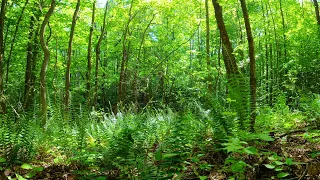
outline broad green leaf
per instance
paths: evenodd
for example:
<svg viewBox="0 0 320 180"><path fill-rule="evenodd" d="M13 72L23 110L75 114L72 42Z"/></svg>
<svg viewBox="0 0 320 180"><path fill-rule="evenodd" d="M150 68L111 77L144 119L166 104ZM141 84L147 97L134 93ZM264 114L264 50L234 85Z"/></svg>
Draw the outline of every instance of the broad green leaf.
<svg viewBox="0 0 320 180"><path fill-rule="evenodd" d="M54 159L54 163L58 164L59 163L63 162L63 159L60 157L58 157Z"/></svg>
<svg viewBox="0 0 320 180"><path fill-rule="evenodd" d="M282 178L286 177L290 175L291 174L283 172L278 174L277 175L278 178Z"/></svg>
<svg viewBox="0 0 320 180"><path fill-rule="evenodd" d="M248 147L243 150L248 154L257 154L257 149L254 147Z"/></svg>
<svg viewBox="0 0 320 180"><path fill-rule="evenodd" d="M232 164L231 168L232 172L243 172L246 165L246 163L242 161L239 161L234 164Z"/></svg>
<svg viewBox="0 0 320 180"><path fill-rule="evenodd" d="M283 165L284 163L280 161L275 161L274 163L277 165Z"/></svg>
<svg viewBox="0 0 320 180"><path fill-rule="evenodd" d="M274 165L270 164L264 164L266 168L267 167L269 169L274 169L276 167Z"/></svg>
<svg viewBox="0 0 320 180"><path fill-rule="evenodd" d="M28 180L26 179L20 175L19 174L15 174L18 180Z"/></svg>
<svg viewBox="0 0 320 180"><path fill-rule="evenodd" d="M32 171L28 173L23 177L27 178L31 178L35 176L36 176L36 171Z"/></svg>
<svg viewBox="0 0 320 180"><path fill-rule="evenodd" d="M107 180L107 178L106 177L100 176L100 177L93 179L96 180Z"/></svg>
<svg viewBox="0 0 320 180"><path fill-rule="evenodd" d="M293 160L290 158L286 158L286 164L290 166L291 165L293 165Z"/></svg>
<svg viewBox="0 0 320 180"><path fill-rule="evenodd" d="M158 162L159 161L162 159L162 151L159 149L158 149L155 154L155 158Z"/></svg>
<svg viewBox="0 0 320 180"><path fill-rule="evenodd" d="M40 172L44 170L44 167L40 166L41 167L35 167L32 169L38 172Z"/></svg>
<svg viewBox="0 0 320 180"><path fill-rule="evenodd" d="M258 134L257 137L262 140L267 141L274 141L274 138L271 137L267 134Z"/></svg>
<svg viewBox="0 0 320 180"><path fill-rule="evenodd" d="M202 180L206 180L207 178L207 176L199 176L199 179Z"/></svg>
<svg viewBox="0 0 320 180"><path fill-rule="evenodd" d="M0 163L2 163L6 162L6 159L2 157L0 157Z"/></svg>
<svg viewBox="0 0 320 180"><path fill-rule="evenodd" d="M180 154L171 153L167 153L169 154L163 154L163 159L165 159L173 157L178 155Z"/></svg>
<svg viewBox="0 0 320 180"><path fill-rule="evenodd" d="M23 169L33 169L32 165L24 163L21 167Z"/></svg>
<svg viewBox="0 0 320 180"><path fill-rule="evenodd" d="M275 168L275 171L282 171L284 169L280 168Z"/></svg>

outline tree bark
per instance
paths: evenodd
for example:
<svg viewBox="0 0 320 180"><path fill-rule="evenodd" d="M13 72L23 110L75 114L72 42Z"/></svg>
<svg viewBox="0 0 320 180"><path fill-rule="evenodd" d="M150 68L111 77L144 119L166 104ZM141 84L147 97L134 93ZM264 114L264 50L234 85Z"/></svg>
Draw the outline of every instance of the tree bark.
<svg viewBox="0 0 320 180"><path fill-rule="evenodd" d="M87 62L87 74L86 93L87 103L89 110L91 107L91 97L90 93L91 89L91 71L92 67L91 65L92 41L93 32L94 28L95 18L95 11L96 1L94 1L92 9L92 17L90 30L89 37L88 49Z"/></svg>
<svg viewBox="0 0 320 180"><path fill-rule="evenodd" d="M145 41L145 37L147 33L147 31L151 25L151 24L155 17L155 15L154 14L152 18L149 22L147 26L144 30L142 35L140 44L138 52L137 61L136 68L135 66L134 83L134 95L135 103L138 111L139 107L138 98L139 94L138 89L138 81L139 73L140 63L141 51Z"/></svg>
<svg viewBox="0 0 320 180"><path fill-rule="evenodd" d="M210 27L209 10L208 0L205 0L205 4L206 18L206 59L208 75L207 77L208 89L211 94L213 91L213 85L212 83L213 79L211 73L212 73L211 70L210 53Z"/></svg>
<svg viewBox="0 0 320 180"><path fill-rule="evenodd" d="M2 114L6 114L6 109L5 98L3 88L3 69L4 51L4 40L3 42L4 34L4 24L5 20L6 8L7 0L2 0L1 3L0 21L0 107L1 105L0 113Z"/></svg>
<svg viewBox="0 0 320 180"><path fill-rule="evenodd" d="M254 128L256 117L256 101L257 97L256 90L256 77L255 62L256 64L255 56L254 41L253 37L250 23L249 16L245 0L240 0L244 20L247 34L247 37L249 49L250 67L250 86L251 106L250 125L250 131L253 132L254 132Z"/></svg>
<svg viewBox="0 0 320 180"><path fill-rule="evenodd" d="M220 34L222 41L222 50L223 58L227 74L228 80L228 95L236 102L232 103L232 104L237 111L239 116L239 124L241 129L245 129L244 121L247 117L248 106L247 103L247 95L245 81L244 77L240 74L238 68L235 57L233 53L234 51L227 32L223 18L222 7L219 5L218 0L212 0L215 12L215 16L219 30L220 30Z"/></svg>
<svg viewBox="0 0 320 180"><path fill-rule="evenodd" d="M319 6L317 0L313 0L314 5L315 9L315 11L317 23L320 27L320 17Z"/></svg>
<svg viewBox="0 0 320 180"><path fill-rule="evenodd" d="M72 20L72 24L70 34L69 41L67 65L66 69L66 73L65 78L66 78L65 85L65 111L66 115L67 115L69 111L70 97L70 73L72 54L72 48L73 40L75 29L76 24L79 10L80 6L80 0L77 0L77 3L76 8L74 12Z"/></svg>
<svg viewBox="0 0 320 180"><path fill-rule="evenodd" d="M127 41L127 37L129 29L130 22L131 22L133 18L132 13L133 4L134 0L132 0L131 3L129 13L129 19L125 27L123 35L122 52L123 50L122 58L120 74L119 81L118 91L117 104L120 104L121 104L124 99L124 94L125 74L125 65L128 60L128 56ZM117 106L115 114L118 110L118 105Z"/></svg>
<svg viewBox="0 0 320 180"><path fill-rule="evenodd" d="M50 56L50 52L47 43L44 38L46 25L48 24L50 17L53 13L56 5L56 1L54 0L52 0L51 3L50 7L42 23L40 31L40 39L41 47L44 52L44 58L41 69L40 76L40 92L41 112L41 123L42 127L44 127L46 123L47 119L47 104L46 97L47 99L46 92L46 75L47 67L49 62Z"/></svg>
<svg viewBox="0 0 320 180"><path fill-rule="evenodd" d="M9 71L11 59L13 50L14 49L14 45L17 35L20 25L21 22L24 14L25 9L29 2L29 0L26 0L26 1L23 8L22 9L22 10L17 22L14 33L11 43L8 57L7 61L6 74L6 79L5 81L7 85L8 82Z"/></svg>
<svg viewBox="0 0 320 180"><path fill-rule="evenodd" d="M106 23L106 17L108 9L108 1L107 1L105 9L103 23L103 27L102 27L100 36L95 48L96 52L96 59L95 66L96 64L95 78L95 82L94 99L94 107L97 107L98 91L98 78L99 66L100 56L101 50L100 49L103 38L105 33Z"/></svg>
<svg viewBox="0 0 320 180"><path fill-rule="evenodd" d="M33 77L35 77L34 70L37 58L39 48L38 44L39 44L38 34L39 36L39 24L34 22L37 22L40 15L38 10L34 9L34 11L37 11L35 15L36 16L31 16L30 20L30 24L29 31L30 29L28 40L29 38L29 41L27 47L27 58L25 76L24 100L24 107L25 111L28 111L32 104L34 96L33 97L34 91L34 84L35 82Z"/></svg>

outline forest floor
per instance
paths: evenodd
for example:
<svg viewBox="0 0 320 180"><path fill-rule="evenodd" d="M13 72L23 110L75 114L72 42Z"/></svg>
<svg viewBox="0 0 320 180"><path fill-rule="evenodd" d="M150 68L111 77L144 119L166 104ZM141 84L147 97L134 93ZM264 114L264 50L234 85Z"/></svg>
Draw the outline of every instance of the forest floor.
<svg viewBox="0 0 320 180"><path fill-rule="evenodd" d="M315 180L320 179L320 144L319 142L320 136L316 136L308 137L308 133L304 129L288 132L290 133L275 135L275 140L267 144L263 144L258 148L263 149L267 152L271 151L277 153L278 157L284 156L292 160L292 166L286 170L291 172L290 180L296 179L299 180ZM36 160L33 164L34 166L39 165L45 168L31 179L38 180L40 179L47 180L63 180L90 179L87 174L93 174L101 178L93 178L97 180L110 179L119 179L120 171L116 169L112 171L102 171L97 167L82 167L81 165L74 163L67 165L59 164L61 165L54 165L54 157L51 157L44 154L39 154ZM267 159L260 157L256 157L249 155L244 156L242 159L252 167L244 171L245 179L255 179L259 180L268 179L277 179L274 170L266 167L265 164L271 163ZM224 171L225 161L227 157L227 154L220 152L209 151L206 155L201 158L201 161L205 161L214 166L213 167L209 174L205 174L209 180L223 180L228 179L228 175ZM187 175L182 179L198 179L192 170L192 166L191 164L185 172ZM26 174L27 170L17 168L16 171L5 171L4 173L7 177L17 172L21 174ZM279 161L275 161L279 169L288 168L281 166L285 163L280 163ZM240 154L234 154L235 157L243 155ZM82 177L81 172L87 175ZM175 180L180 178L171 178ZM243 179L241 178L236 178L237 179Z"/></svg>

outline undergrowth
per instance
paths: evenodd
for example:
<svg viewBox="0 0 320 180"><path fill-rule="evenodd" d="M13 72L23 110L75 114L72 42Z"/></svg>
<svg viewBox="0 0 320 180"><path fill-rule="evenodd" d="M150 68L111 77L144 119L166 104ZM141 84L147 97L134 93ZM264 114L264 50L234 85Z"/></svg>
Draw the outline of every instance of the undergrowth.
<svg viewBox="0 0 320 180"><path fill-rule="evenodd" d="M254 176L248 172L254 172L257 168L254 164L264 164L264 166L277 173L270 173L275 177L279 178L290 177L294 161L288 156L283 156L272 150L268 149L276 139L270 132L285 132L304 124L317 124L319 117L319 96L310 101L301 104L301 109L292 112L285 104L284 99L280 96L272 109L268 107L259 109L256 126L257 132L253 134L239 129L237 114L227 105L233 101L228 99L226 107L212 101L213 110L209 110L199 103L194 103L186 111L179 113L174 112L170 109L160 110L147 110L143 113L137 114L129 112L120 112L116 115L95 110L88 112L80 109L81 112L74 112L69 120L65 120L59 108L51 108L50 117L44 130L40 127L39 118L35 116L5 116L1 118L0 135L0 171L19 165L20 169L13 175L9 173L7 177L42 178L41 171L46 170L37 168L59 166L74 167L73 174L77 174L77 179L102 179L106 178L127 179L205 179L214 176L213 172L223 174L229 178L242 179L247 176ZM319 131L302 135L306 138L319 136ZM25 163L30 163L30 167L26 169ZM25 171L30 171L27 177ZM316 157L318 152L314 152Z"/></svg>

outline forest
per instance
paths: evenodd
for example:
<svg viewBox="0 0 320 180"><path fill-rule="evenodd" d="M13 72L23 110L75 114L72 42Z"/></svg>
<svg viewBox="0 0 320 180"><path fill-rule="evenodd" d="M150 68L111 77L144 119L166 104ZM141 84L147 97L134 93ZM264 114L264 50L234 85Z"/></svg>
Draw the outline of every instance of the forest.
<svg viewBox="0 0 320 180"><path fill-rule="evenodd" d="M263 180L267 179L310 180L320 179L320 0L1 0L0 15L0 180L107 180L111 179L180 180L194 179L205 180Z"/></svg>

